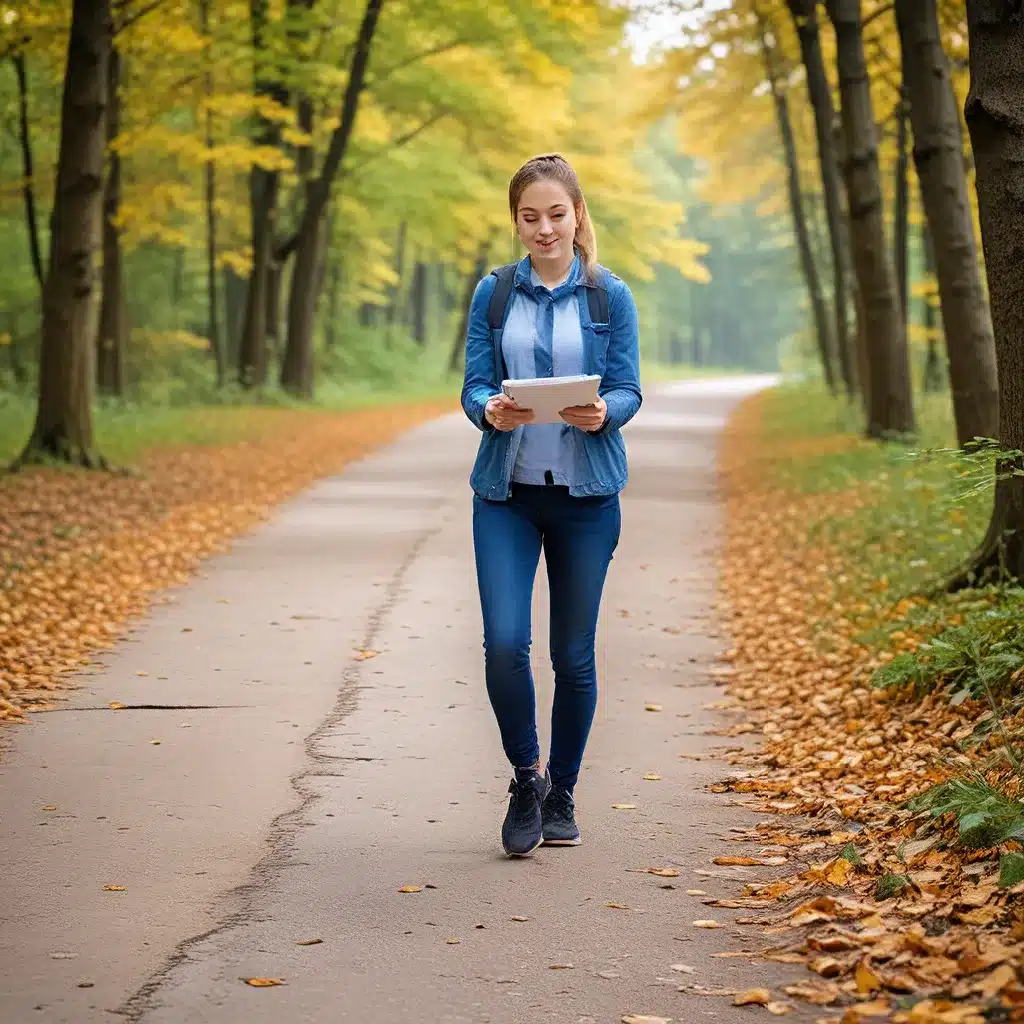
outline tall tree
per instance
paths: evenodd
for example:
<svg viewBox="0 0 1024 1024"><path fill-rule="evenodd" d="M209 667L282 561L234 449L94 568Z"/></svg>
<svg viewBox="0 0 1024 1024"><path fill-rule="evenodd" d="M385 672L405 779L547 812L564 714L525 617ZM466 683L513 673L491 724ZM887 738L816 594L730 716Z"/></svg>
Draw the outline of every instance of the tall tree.
<svg viewBox="0 0 1024 1024"><path fill-rule="evenodd" d="M909 106L908 91L905 82L900 88L900 96L895 109L897 153L895 165L894 263L901 307L902 318L905 332L908 325L909 293L909 171L908 148ZM905 67L903 73L905 79L906 73Z"/></svg>
<svg viewBox="0 0 1024 1024"><path fill-rule="evenodd" d="M848 237L844 225L839 167L833 133L835 117L831 87L828 80L822 52L817 8L819 0L787 0L787 6L792 16L798 37L810 101L814 114L815 132L833 264L833 309L836 325L835 338L843 380L849 395L854 395L856 378L854 340L850 337L848 309L851 283L851 267Z"/></svg>
<svg viewBox="0 0 1024 1024"><path fill-rule="evenodd" d="M845 169L854 260L865 313L865 334L869 349L869 373L868 436L879 438L910 435L915 428L908 350L891 254L886 239L877 144L877 131L864 50L860 0L826 0L826 8L835 30L841 103L841 120L845 146Z"/></svg>
<svg viewBox="0 0 1024 1024"><path fill-rule="evenodd" d="M272 284L270 266L274 253L274 236L280 187L280 172L274 163L267 167L255 162L250 173L252 260L239 349L239 379L244 388L259 388L265 383L267 370L267 322L268 290ZM287 91L280 81L270 58L269 28L270 10L269 0L250 0L250 18L254 67L254 94L282 108L288 103ZM281 122L275 118L257 115L257 145L268 150L277 150L281 141Z"/></svg>
<svg viewBox="0 0 1024 1024"><path fill-rule="evenodd" d="M73 0L62 101L60 138L47 270L44 288L37 412L31 436L15 466L50 457L89 468L104 465L94 446L91 402L95 341L96 278L94 260L101 243L108 73L113 31L110 0Z"/></svg>
<svg viewBox="0 0 1024 1024"><path fill-rule="evenodd" d="M297 395L310 396L313 388L313 334L315 309L322 275L320 271L323 243L323 220L328 204L331 190L351 140L361 97L365 84L373 41L384 0L368 0L354 46L338 124L332 133L326 156L319 176L310 178L306 184L303 211L294 242L295 260L288 300L286 349L282 365L281 385Z"/></svg>
<svg viewBox="0 0 1024 1024"><path fill-rule="evenodd" d="M36 209L34 178L34 159L28 105L28 87L26 61L24 53L15 53L11 58L15 73L18 87L19 129L18 133L22 157L23 179L23 192L26 216L27 231L33 270L41 289L44 281L44 272Z"/></svg>
<svg viewBox="0 0 1024 1024"><path fill-rule="evenodd" d="M120 234L117 222L121 198L122 162L120 154L112 144L120 133L121 54L115 45L111 50L108 69L107 122L108 166L103 208L102 249L102 293L96 361L96 380L98 392L119 397L124 392L124 350L128 333L124 286L124 272Z"/></svg>
<svg viewBox="0 0 1024 1024"><path fill-rule="evenodd" d="M204 139L206 150L204 165L204 202L206 217L207 309L208 326L207 330L211 353L214 359L218 387L225 385L227 373L224 347L221 336L217 274L217 253L216 166L213 158L214 136L214 116L212 108L214 96L214 85L211 56L207 52L203 88L205 102L204 121ZM211 43L210 8L211 0L200 0L200 29L209 47Z"/></svg>
<svg viewBox="0 0 1024 1024"><path fill-rule="evenodd" d="M963 445L978 437L994 438L998 429L999 395L994 342L988 302L982 283L972 215L966 182L961 125L947 59L941 40L935 0L896 0L896 11L914 138L914 157L933 245L945 333L958 442Z"/></svg>
<svg viewBox="0 0 1024 1024"><path fill-rule="evenodd" d="M996 350L999 391L999 446L1007 454L998 460L995 499L989 529L969 569L953 581L954 588L1004 573L1017 580L1024 580L1024 455L1024 362L1024 262L1020 255L1020 243L1024 233L1024 193L1020 186L1020 169L1024 162L1024 34L1019 4L1000 0L967 0L970 86L965 112L975 160L977 193Z"/></svg>
<svg viewBox="0 0 1024 1024"><path fill-rule="evenodd" d="M926 355L923 374L922 386L925 393L935 393L941 390L944 376L939 355L937 332L937 317L932 295L928 294L922 299L922 322L926 335ZM926 222L921 229L921 245L924 269L927 280L931 282L935 276L935 265L934 248Z"/></svg>
<svg viewBox="0 0 1024 1024"><path fill-rule="evenodd" d="M801 267L807 288L813 314L819 353L826 385L833 395L838 393L836 370L838 362L834 335L811 242L800 178L799 161L790 113L788 95L782 80L774 28L755 0L754 8L758 23L759 39L767 78L771 92L786 166L789 202Z"/></svg>

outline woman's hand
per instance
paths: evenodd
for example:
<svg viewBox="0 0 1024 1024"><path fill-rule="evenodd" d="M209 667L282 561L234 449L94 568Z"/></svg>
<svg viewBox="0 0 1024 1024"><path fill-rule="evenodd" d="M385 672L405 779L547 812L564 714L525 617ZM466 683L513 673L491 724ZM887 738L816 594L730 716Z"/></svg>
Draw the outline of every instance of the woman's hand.
<svg viewBox="0 0 1024 1024"><path fill-rule="evenodd" d="M520 408L515 401L503 394L498 394L489 399L485 407L485 419L497 430L507 432L529 423L535 418L532 410Z"/></svg>
<svg viewBox="0 0 1024 1024"><path fill-rule="evenodd" d="M565 422L584 431L591 432L598 430L604 424L607 413L607 406L605 400L599 395L594 405L567 408L561 411L560 415Z"/></svg>

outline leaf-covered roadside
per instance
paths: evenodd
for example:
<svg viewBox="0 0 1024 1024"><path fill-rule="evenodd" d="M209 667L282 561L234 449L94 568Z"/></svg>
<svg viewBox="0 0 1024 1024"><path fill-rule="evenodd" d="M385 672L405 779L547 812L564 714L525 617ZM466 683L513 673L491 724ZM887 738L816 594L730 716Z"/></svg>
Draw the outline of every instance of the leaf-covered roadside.
<svg viewBox="0 0 1024 1024"><path fill-rule="evenodd" d="M729 748L728 760L736 767L716 790L738 793L751 806L774 815L737 840L758 845L757 855L789 858L781 878L748 886L741 904L757 911L743 922L761 928L765 958L807 965L816 977L786 989L786 994L828 1009L824 1022L886 1020L911 1024L965 1024L1024 1020L1024 883L1024 809L1019 800L1021 777L1016 745L1023 603L1019 591L1006 589L927 599L913 596L970 550L985 522L983 494L955 501L963 485L941 460L909 457L842 433L814 437L798 423L779 428L800 396L783 392L750 399L733 420L723 443L721 481L729 512L722 578L724 604L734 642L725 674L732 706L741 716L723 734L762 736L758 749Z"/></svg>
<svg viewBox="0 0 1024 1024"><path fill-rule="evenodd" d="M140 476L80 473L45 468L0 479L0 720L21 718L30 709L47 705L67 683L67 675L90 663L90 654L113 643L130 620L144 613L156 591L185 581L201 559L225 548L230 540L265 519L278 503L414 425L452 408L452 400L444 399L338 413L272 409L238 410L245 423L236 432L248 438L221 445L160 447L143 455Z"/></svg>

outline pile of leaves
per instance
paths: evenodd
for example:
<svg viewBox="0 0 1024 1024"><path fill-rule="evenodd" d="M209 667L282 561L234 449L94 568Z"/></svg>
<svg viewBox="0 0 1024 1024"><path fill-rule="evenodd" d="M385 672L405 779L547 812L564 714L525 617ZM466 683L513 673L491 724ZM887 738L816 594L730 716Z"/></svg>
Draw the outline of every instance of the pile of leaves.
<svg viewBox="0 0 1024 1024"><path fill-rule="evenodd" d="M723 608L734 642L721 673L737 720L718 731L725 736L757 735L764 741L755 748L726 747L725 756L735 768L713 790L741 794L742 803L773 815L736 840L759 845L749 864L785 861L782 877L749 886L735 905L759 911L741 922L761 927L766 937L761 956L807 965L817 978L786 988L787 994L830 1009L829 1024L878 1019L913 1024L982 1024L986 1021L1024 1021L1024 858L1020 760L1015 753L1021 709L1013 694L1024 660L1021 592L991 592L953 599L914 597L890 600L889 580L864 575L866 538L834 543L812 523L870 521L879 492L851 476L848 486L802 490L785 484L776 467L808 456L805 437L765 444L766 395L747 401L733 420L723 444L721 482L728 509L728 533L722 568ZM824 439L817 452L868 445L851 436Z"/></svg>
<svg viewBox="0 0 1024 1024"><path fill-rule="evenodd" d="M414 425L453 408L450 399L338 413L272 409L241 409L247 438L227 444L176 446L145 452L137 474L88 473L46 467L0 478L0 720L19 720L31 709L49 706L72 674L91 662L91 656L121 636L128 622L145 612L155 592L185 582L202 558L225 549L230 540L264 520L280 502Z"/></svg>

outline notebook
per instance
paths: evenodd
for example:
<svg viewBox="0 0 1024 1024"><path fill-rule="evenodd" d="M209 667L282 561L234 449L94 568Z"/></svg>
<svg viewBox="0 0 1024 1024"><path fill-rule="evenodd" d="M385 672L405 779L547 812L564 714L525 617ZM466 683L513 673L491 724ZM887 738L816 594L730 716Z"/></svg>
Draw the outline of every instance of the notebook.
<svg viewBox="0 0 1024 1024"><path fill-rule="evenodd" d="M502 390L505 395L511 398L523 409L532 409L535 415L534 423L557 423L564 422L559 415L560 411L569 407L594 405L601 378L596 375L571 376L524 379L511 379L503 381Z"/></svg>

